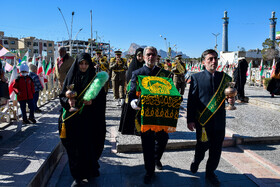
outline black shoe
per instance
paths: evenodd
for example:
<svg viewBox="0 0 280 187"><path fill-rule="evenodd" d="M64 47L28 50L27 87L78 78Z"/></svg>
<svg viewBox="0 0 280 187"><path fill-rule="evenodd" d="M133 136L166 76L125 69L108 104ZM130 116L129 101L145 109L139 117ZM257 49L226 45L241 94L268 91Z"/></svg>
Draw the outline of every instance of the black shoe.
<svg viewBox="0 0 280 187"><path fill-rule="evenodd" d="M159 170L162 170L163 168L162 163L159 161L157 161L155 165L157 166L155 167Z"/></svg>
<svg viewBox="0 0 280 187"><path fill-rule="evenodd" d="M71 183L71 187L78 187L82 185L82 181L80 180L74 180L72 184Z"/></svg>
<svg viewBox="0 0 280 187"><path fill-rule="evenodd" d="M22 123L25 124L30 124L30 121L26 119L27 120L23 120Z"/></svg>
<svg viewBox="0 0 280 187"><path fill-rule="evenodd" d="M208 180L212 185L216 186L220 186L220 181L219 181L217 176L213 173L206 173L205 177L207 181Z"/></svg>
<svg viewBox="0 0 280 187"><path fill-rule="evenodd" d="M152 178L154 174L155 173L146 173L144 177L144 183L146 184L150 184L152 182Z"/></svg>
<svg viewBox="0 0 280 187"><path fill-rule="evenodd" d="M36 122L37 121L33 118L29 118L29 119L34 125Z"/></svg>
<svg viewBox="0 0 280 187"><path fill-rule="evenodd" d="M198 171L199 163L193 162L192 162L190 167L190 171L194 174Z"/></svg>

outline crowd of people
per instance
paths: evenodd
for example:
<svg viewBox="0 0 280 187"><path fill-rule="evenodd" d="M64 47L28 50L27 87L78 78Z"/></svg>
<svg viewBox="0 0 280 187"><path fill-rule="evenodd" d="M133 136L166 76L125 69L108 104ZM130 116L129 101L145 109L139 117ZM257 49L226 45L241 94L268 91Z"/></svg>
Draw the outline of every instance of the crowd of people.
<svg viewBox="0 0 280 187"><path fill-rule="evenodd" d="M66 149L69 161L70 171L74 179L72 186L79 186L83 184L85 179L89 180L100 175L98 161L104 148L106 129L105 115L106 105L106 95L111 86L114 98L122 111L119 128L120 132L125 135L136 135L141 137L145 169L144 184L151 184L156 169L162 170L164 166L161 162L161 158L164 153L169 137L169 124L142 124L146 111L143 106L143 82L141 77L149 77L149 86L150 92L155 90L166 93L167 83L155 82L161 80L172 80L170 91L173 86L181 98L185 93L186 84L190 83L188 97L187 126L190 131L196 131L196 138L197 142L193 161L190 165L190 172L196 173L201 162L204 158L205 152L209 149L209 157L206 165L205 178L215 185L220 184L215 172L220 160L225 132L226 121L225 100L230 104L234 104L236 98L225 96L224 90L232 79L229 75L223 72L216 71L218 62L218 53L214 50L210 49L203 52L201 58L205 70L191 76L187 83L185 76L187 72L186 65L181 55L177 55L173 60L167 58L163 63L155 47L149 46L144 49L139 47L128 59L122 57L122 51L115 51L115 57L108 59L106 55L102 55L102 50L96 50L96 54L92 57L87 53L78 54L75 59L66 53L66 47L59 47L59 57L56 61L54 78L58 81L61 92L59 96L61 107L59 121L59 134L63 145ZM22 63L19 69L20 75L12 82L12 87L17 96L22 114L23 124L36 123L34 112L43 112L37 107L38 96L42 87L37 74L37 66L31 63ZM238 91L237 102L249 102L245 96L244 89L248 64L245 59L239 59L233 74L234 85ZM280 62L278 61L271 80L267 89L272 96L280 94ZM0 85L7 83L2 69L0 69ZM6 104L9 95L3 95L1 86L1 103ZM28 119L26 112L26 103L30 110ZM101 72L105 73L110 78L105 80ZM85 99L89 95L94 95L89 99ZM168 120L163 114L162 118Z"/></svg>

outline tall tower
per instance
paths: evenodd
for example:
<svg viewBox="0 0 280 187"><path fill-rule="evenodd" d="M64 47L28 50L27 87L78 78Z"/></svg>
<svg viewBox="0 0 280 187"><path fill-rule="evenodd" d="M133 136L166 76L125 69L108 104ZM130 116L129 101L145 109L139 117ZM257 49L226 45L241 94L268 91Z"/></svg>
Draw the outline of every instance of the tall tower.
<svg viewBox="0 0 280 187"><path fill-rule="evenodd" d="M273 10L271 18L269 19L270 21L270 39L275 42L276 32L276 19L278 18L275 18L275 13Z"/></svg>
<svg viewBox="0 0 280 187"><path fill-rule="evenodd" d="M226 51L224 52L228 51L228 26L229 20L228 22L229 18L227 16L227 11L224 11L224 17L222 19L224 20L223 25L223 34L222 47L222 51Z"/></svg>

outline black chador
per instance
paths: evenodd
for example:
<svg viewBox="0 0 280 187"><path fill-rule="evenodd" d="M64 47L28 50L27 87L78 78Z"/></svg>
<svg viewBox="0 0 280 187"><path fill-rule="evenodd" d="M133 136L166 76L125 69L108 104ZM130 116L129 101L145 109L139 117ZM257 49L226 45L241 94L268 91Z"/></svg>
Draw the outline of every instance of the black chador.
<svg viewBox="0 0 280 187"><path fill-rule="evenodd" d="M130 103L128 103L128 95L130 91L131 90L128 90L131 87L129 86L128 86L125 102L122 107L121 119L120 121L119 132L121 132L123 134L132 135L136 133L135 130L135 119L136 111L131 108ZM140 53L144 54L143 53L143 48L138 48L135 53L134 57L128 68L128 69L126 73L126 80L129 85L130 85L130 81L132 76L132 72L142 67L143 67L144 62L145 61L141 62L137 60L137 55Z"/></svg>
<svg viewBox="0 0 280 187"><path fill-rule="evenodd" d="M68 85L74 84L74 89L77 93L78 96L84 94L87 86L88 86L95 76L95 70L89 54L85 53L81 53L76 59L69 71L65 80L62 91L60 95L60 102L63 108L63 112L59 119L59 132L66 131L66 136L60 138L66 150L69 160L70 171L73 178L77 181L94 177L99 175L98 167L99 168L98 160L100 157L104 147L106 129L105 118L106 95L103 87L96 98L92 100L92 105L84 105L83 109L75 114L67 112L70 107L68 99L65 95ZM84 60L86 60L89 66L85 73L79 70L79 63ZM81 97L77 97L76 108L80 108L83 102Z"/></svg>

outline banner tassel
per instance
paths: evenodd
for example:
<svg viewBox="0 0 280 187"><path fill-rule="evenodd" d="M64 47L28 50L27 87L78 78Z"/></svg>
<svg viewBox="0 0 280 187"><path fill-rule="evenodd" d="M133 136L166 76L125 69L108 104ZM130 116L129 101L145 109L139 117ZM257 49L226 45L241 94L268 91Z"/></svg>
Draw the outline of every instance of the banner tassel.
<svg viewBox="0 0 280 187"><path fill-rule="evenodd" d="M66 138L66 131L65 124L63 121L60 135L60 138Z"/></svg>
<svg viewBox="0 0 280 187"><path fill-rule="evenodd" d="M202 131L201 142L207 142L208 141L207 134L205 128L206 127L202 127Z"/></svg>

